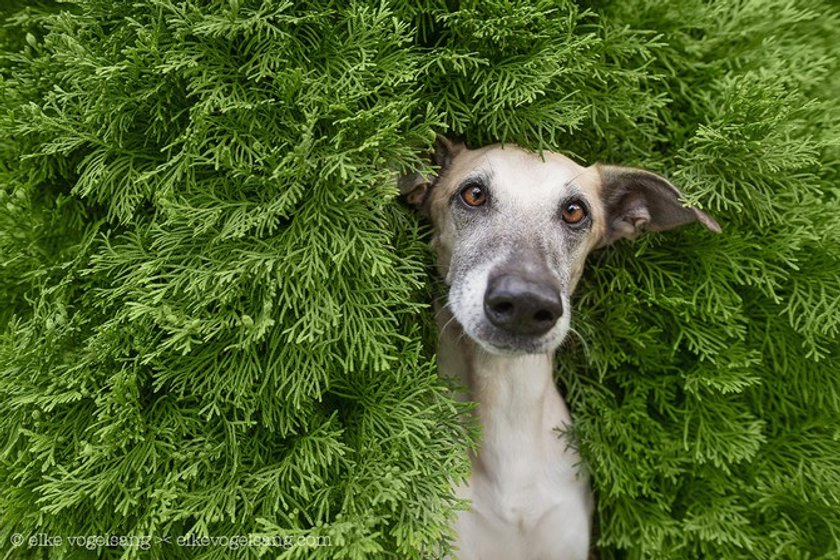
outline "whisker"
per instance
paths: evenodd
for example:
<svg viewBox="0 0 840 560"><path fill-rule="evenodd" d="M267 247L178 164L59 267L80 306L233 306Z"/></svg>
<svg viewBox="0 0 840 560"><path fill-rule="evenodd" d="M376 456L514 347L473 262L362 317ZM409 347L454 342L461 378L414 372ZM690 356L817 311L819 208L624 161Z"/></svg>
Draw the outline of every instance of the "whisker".
<svg viewBox="0 0 840 560"><path fill-rule="evenodd" d="M590 354L589 347L586 341L583 336L579 331L574 328L570 326L569 331L570 334L574 334L581 343L583 347L584 353L587 358L590 358Z"/></svg>
<svg viewBox="0 0 840 560"><path fill-rule="evenodd" d="M455 316L453 314L452 317L445 323L441 329L441 333L443 333L450 324L455 320Z"/></svg>

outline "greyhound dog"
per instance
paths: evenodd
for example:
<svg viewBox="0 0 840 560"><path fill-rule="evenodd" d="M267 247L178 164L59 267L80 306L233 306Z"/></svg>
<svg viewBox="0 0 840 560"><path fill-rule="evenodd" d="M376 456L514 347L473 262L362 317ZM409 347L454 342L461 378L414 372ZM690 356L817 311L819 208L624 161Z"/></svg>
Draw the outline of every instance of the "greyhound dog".
<svg viewBox="0 0 840 560"><path fill-rule="evenodd" d="M438 312L439 341L438 370L459 380L473 402L483 435L477 452L471 454L472 471L468 481L455 490L457 495L472 502L470 509L460 513L455 523L456 553L461 560L584 560L588 556L593 502L587 475L579 469L580 458L562 433L571 423L570 413L553 380L553 354L570 330L570 297L581 276L588 252L624 237L632 237L643 230L662 231L697 221L718 233L721 227L706 213L680 204L680 192L663 177L639 169L602 165L584 167L557 153L545 153L541 156L517 147L494 145L472 150L439 136L432 161L439 170L435 176L407 175L398 180L403 196L431 220L438 270L448 286L448 301Z"/></svg>

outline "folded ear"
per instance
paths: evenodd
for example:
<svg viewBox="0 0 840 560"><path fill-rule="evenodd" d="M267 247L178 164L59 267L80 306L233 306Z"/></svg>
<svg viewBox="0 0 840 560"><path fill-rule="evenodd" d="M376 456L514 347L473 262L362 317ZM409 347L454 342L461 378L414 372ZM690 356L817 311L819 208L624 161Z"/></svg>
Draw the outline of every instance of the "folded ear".
<svg viewBox="0 0 840 560"><path fill-rule="evenodd" d="M438 178L449 165L456 155L467 148L462 142L455 142L441 135L437 135L433 150L429 155L430 163L438 169L431 175L424 175L420 173L412 173L402 176L397 180L400 193L409 203L422 211Z"/></svg>
<svg viewBox="0 0 840 560"><path fill-rule="evenodd" d="M601 195L606 214L607 226L602 240L599 246L607 245L623 237L633 238L644 230L663 231L694 222L700 222L713 232L720 233L722 229L713 218L704 212L695 208L684 207L680 200L681 194L674 185L661 176L640 169L603 165L597 165L602 183Z"/></svg>

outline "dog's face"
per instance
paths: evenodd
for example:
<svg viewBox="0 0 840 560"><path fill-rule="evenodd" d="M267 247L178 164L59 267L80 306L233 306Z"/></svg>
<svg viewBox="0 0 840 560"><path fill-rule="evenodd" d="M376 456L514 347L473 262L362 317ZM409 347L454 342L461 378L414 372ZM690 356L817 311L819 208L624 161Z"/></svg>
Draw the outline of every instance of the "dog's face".
<svg viewBox="0 0 840 560"><path fill-rule="evenodd" d="M448 305L467 335L487 350L496 353L540 353L554 351L570 330L570 297L582 273L586 256L595 248L646 229L661 230L699 220L712 230L719 231L719 227L707 214L681 206L678 191L663 178L641 170L606 166L584 167L559 154L543 153L543 157L514 146L489 146L472 151L439 138L434 162L441 167L437 178L410 176L400 180L401 191L430 218L434 227L433 245L437 253L439 270L449 286Z"/></svg>

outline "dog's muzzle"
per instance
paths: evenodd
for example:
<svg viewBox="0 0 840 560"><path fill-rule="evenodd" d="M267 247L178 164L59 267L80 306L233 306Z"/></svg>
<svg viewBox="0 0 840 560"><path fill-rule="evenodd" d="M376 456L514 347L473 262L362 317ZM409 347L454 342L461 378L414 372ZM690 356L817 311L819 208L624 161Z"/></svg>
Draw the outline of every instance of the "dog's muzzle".
<svg viewBox="0 0 840 560"><path fill-rule="evenodd" d="M484 311L487 318L495 327L515 335L538 336L545 334L554 326L563 313L563 305L560 292L549 281L512 273L506 273L490 277L484 297Z"/></svg>

